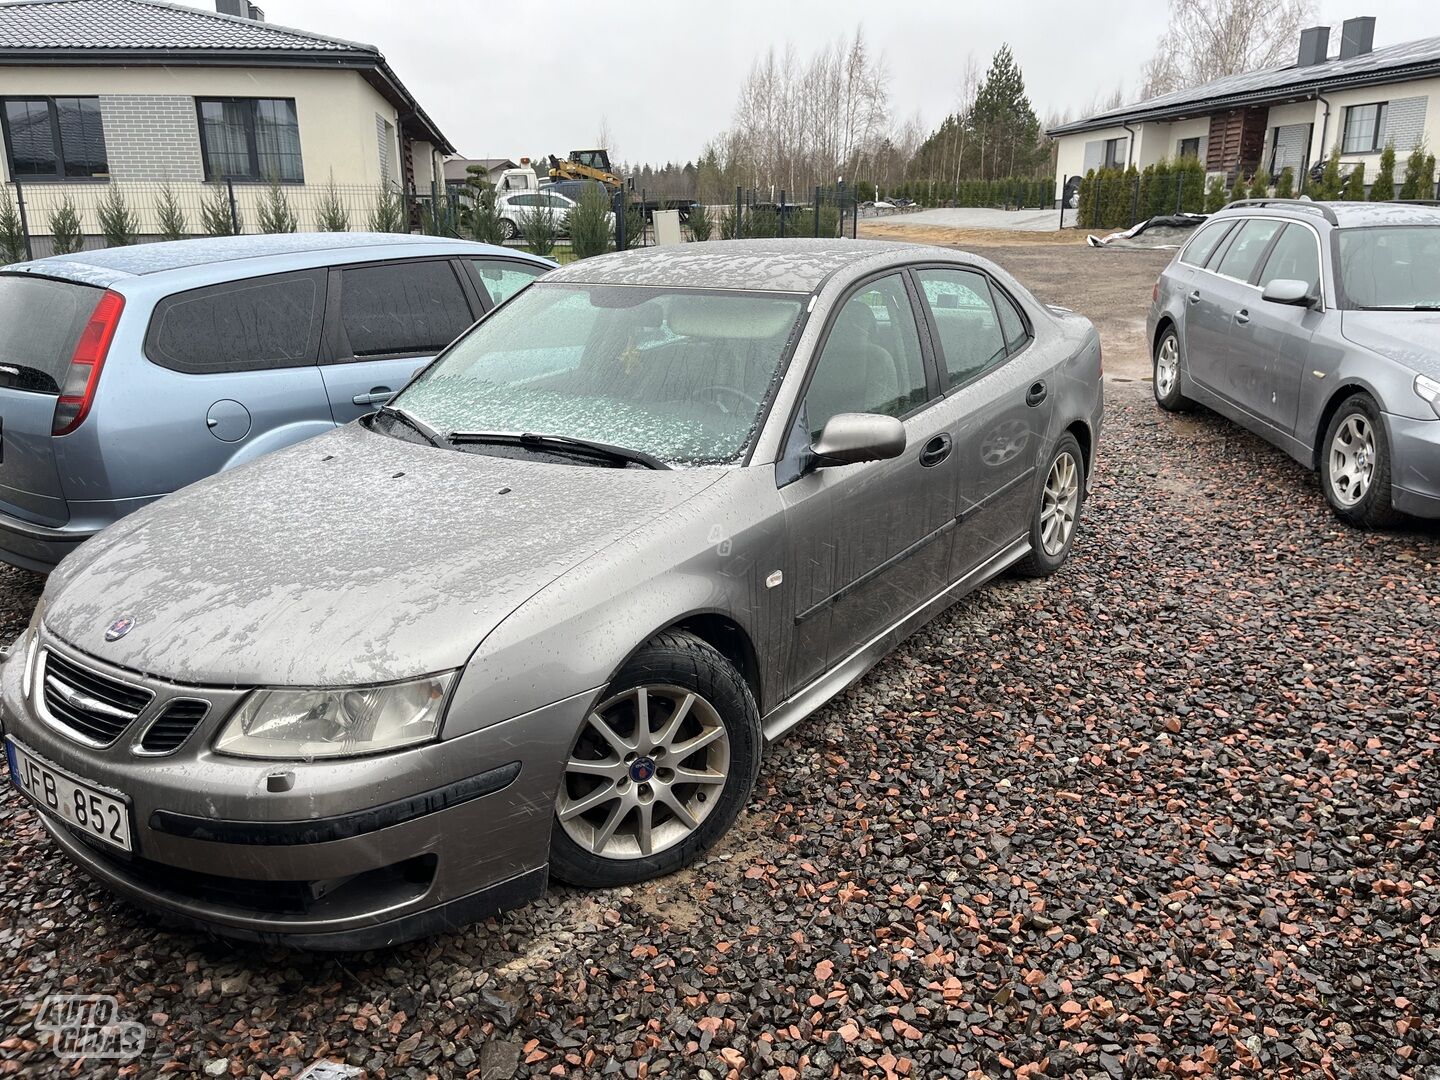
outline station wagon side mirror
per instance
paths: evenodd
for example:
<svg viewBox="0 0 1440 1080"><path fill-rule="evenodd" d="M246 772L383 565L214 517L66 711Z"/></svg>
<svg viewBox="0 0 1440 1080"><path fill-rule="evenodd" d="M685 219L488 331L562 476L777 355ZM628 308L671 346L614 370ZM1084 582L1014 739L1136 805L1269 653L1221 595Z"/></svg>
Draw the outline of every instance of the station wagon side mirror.
<svg viewBox="0 0 1440 1080"><path fill-rule="evenodd" d="M904 452L906 445L906 431L900 420L892 416L868 413L842 413L831 416L810 448L812 468L824 468L898 457Z"/></svg>
<svg viewBox="0 0 1440 1080"><path fill-rule="evenodd" d="M1311 306L1315 301L1310 285L1306 282L1295 279L1274 279L1265 286L1262 292L1262 299L1275 303L1296 306Z"/></svg>

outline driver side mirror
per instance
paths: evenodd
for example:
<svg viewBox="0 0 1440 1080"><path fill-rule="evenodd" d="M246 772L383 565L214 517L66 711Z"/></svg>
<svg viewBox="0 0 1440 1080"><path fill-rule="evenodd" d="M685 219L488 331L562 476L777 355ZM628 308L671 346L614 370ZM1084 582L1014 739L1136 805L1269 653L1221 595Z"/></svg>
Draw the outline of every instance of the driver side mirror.
<svg viewBox="0 0 1440 1080"><path fill-rule="evenodd" d="M892 416L868 413L841 413L833 416L827 421L811 447L811 464L813 468L834 467L869 461L890 459L900 456L906 448L906 431L900 420Z"/></svg>
<svg viewBox="0 0 1440 1080"><path fill-rule="evenodd" d="M1262 299L1274 303L1295 306L1312 306L1315 301L1310 285L1306 282L1295 279L1276 279L1269 282L1262 291Z"/></svg>

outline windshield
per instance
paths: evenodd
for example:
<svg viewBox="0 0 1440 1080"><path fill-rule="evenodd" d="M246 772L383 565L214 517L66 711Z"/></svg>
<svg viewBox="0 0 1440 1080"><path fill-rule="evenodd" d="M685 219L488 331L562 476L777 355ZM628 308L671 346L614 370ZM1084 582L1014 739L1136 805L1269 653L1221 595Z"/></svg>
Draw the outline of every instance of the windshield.
<svg viewBox="0 0 1440 1080"><path fill-rule="evenodd" d="M1397 309L1440 308L1440 226L1411 226L1348 229L1339 231L1340 271L1346 296L1353 305L1360 308Z"/></svg>
<svg viewBox="0 0 1440 1080"><path fill-rule="evenodd" d="M393 402L439 432L522 432L584 439L637 450L672 465L722 464L737 461L751 441L765 397L779 375L805 299L797 296L639 287L540 283L531 286L457 342Z"/></svg>

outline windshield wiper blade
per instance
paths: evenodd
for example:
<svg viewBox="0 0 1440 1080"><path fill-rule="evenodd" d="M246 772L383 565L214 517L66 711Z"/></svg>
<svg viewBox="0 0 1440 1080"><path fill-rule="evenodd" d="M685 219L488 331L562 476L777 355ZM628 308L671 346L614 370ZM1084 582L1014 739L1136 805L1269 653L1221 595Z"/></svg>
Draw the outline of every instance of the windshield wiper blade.
<svg viewBox="0 0 1440 1080"><path fill-rule="evenodd" d="M438 448L445 448L447 444L444 436L429 425L403 408L386 404L382 404L378 411L382 414L396 419L408 426L425 438L430 444Z"/></svg>
<svg viewBox="0 0 1440 1080"><path fill-rule="evenodd" d="M639 464L653 470L668 470L669 466L657 458L643 451L571 436L525 432L519 433L508 432L458 431L450 433L449 440L452 444L483 444L514 445L545 450L570 451L583 455L628 464Z"/></svg>

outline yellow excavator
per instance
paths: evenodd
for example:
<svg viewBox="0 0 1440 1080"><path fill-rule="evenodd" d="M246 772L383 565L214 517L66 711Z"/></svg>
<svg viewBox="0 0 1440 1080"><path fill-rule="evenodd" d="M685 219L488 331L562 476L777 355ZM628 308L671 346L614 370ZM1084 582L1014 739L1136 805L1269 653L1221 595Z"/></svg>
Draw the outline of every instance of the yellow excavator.
<svg viewBox="0 0 1440 1080"><path fill-rule="evenodd" d="M607 149L573 149L565 160L550 154L549 177L553 180L591 180L600 182L612 193L619 191L624 183L612 170Z"/></svg>

